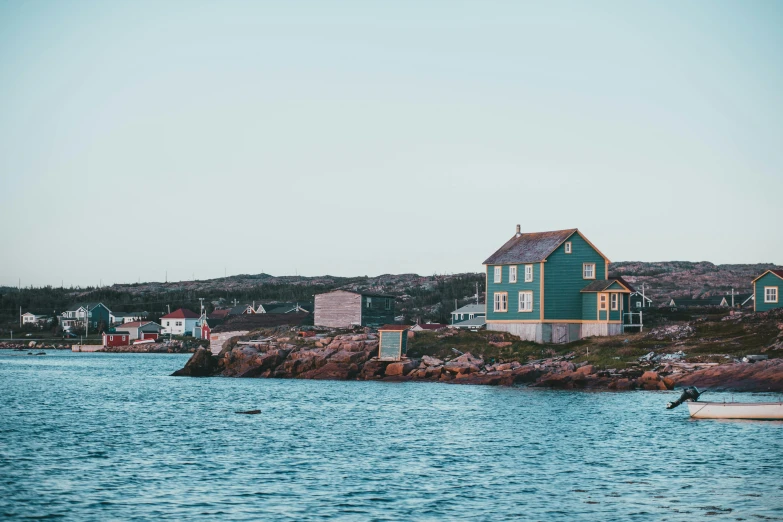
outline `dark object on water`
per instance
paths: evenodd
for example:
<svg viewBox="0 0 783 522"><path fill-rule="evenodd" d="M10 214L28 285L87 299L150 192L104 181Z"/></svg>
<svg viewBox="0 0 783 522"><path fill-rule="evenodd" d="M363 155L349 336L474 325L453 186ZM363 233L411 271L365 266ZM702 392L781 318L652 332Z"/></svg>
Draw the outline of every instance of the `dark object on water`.
<svg viewBox="0 0 783 522"><path fill-rule="evenodd" d="M251 415L260 414L261 412L261 410L249 410L247 411L237 411L234 413L241 414L246 414Z"/></svg>
<svg viewBox="0 0 783 522"><path fill-rule="evenodd" d="M38 353L34 354L37 356L47 355L46 354L45 352L40 352Z"/></svg>
<svg viewBox="0 0 783 522"><path fill-rule="evenodd" d="M672 409L687 401L690 402L696 402L701 394L701 392L695 387L691 386L684 389L682 394L679 399L673 402L668 402L666 408L668 409Z"/></svg>

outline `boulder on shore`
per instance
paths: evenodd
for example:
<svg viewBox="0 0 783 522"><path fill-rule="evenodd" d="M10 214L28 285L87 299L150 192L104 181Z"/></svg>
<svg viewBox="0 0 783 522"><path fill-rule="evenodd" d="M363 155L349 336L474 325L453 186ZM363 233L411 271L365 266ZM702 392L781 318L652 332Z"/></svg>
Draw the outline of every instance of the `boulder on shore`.
<svg viewBox="0 0 783 522"><path fill-rule="evenodd" d="M183 368L174 372L171 376L181 376L200 377L213 376L217 371L219 366L218 359L207 349L199 348L187 362Z"/></svg>

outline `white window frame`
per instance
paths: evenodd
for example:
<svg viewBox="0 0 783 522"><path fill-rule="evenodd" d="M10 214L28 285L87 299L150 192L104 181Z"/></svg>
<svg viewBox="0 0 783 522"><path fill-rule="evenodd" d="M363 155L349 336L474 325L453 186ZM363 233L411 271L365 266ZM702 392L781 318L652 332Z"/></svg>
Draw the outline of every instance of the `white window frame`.
<svg viewBox="0 0 783 522"><path fill-rule="evenodd" d="M494 269L494 283L502 283L502 266L495 266Z"/></svg>
<svg viewBox="0 0 783 522"><path fill-rule="evenodd" d="M386 297L385 310L391 310L391 299Z"/></svg>
<svg viewBox="0 0 783 522"><path fill-rule="evenodd" d="M493 297L494 307L494 311L499 313L503 313L508 311L508 292L495 292Z"/></svg>
<svg viewBox="0 0 783 522"><path fill-rule="evenodd" d="M371 297L367 297L366 302L366 308L369 309L372 307L372 299Z"/></svg>
<svg viewBox="0 0 783 522"><path fill-rule="evenodd" d="M529 264L525 265L525 277L524 281L527 282L533 282L534 273L532 264Z"/></svg>
<svg viewBox="0 0 783 522"><path fill-rule="evenodd" d="M596 279L596 264L594 263L583 263L583 279ZM587 268L591 266L591 273L588 277L587 272Z"/></svg>
<svg viewBox="0 0 783 522"><path fill-rule="evenodd" d="M510 266L509 267L509 283L516 283L517 281L517 269L518 267L514 265Z"/></svg>
<svg viewBox="0 0 783 522"><path fill-rule="evenodd" d="M569 240L568 242L565 242L565 253L567 254L571 254L572 252L572 244Z"/></svg>
<svg viewBox="0 0 783 522"><path fill-rule="evenodd" d="M610 310L615 311L619 310L619 294L615 293L611 293L613 294L610 294Z"/></svg>
<svg viewBox="0 0 783 522"><path fill-rule="evenodd" d="M533 291L520 291L518 298L518 312L533 312ZM523 296L529 296L529 300L526 300L528 305L527 307L523 306Z"/></svg>
<svg viewBox="0 0 783 522"><path fill-rule="evenodd" d="M779 294L777 286L765 286L764 289L764 303L778 303L779 299ZM773 291L770 293L774 294L774 299L769 297L768 292Z"/></svg>
<svg viewBox="0 0 783 522"><path fill-rule="evenodd" d="M608 303L607 294L603 293L599 293L598 296L598 307L599 311L606 311L608 308Z"/></svg>

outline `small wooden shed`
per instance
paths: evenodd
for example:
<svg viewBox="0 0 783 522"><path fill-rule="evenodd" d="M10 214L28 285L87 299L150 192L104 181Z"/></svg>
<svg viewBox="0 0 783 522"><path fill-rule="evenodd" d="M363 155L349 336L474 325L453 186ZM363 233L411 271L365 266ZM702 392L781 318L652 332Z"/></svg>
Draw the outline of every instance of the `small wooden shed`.
<svg viewBox="0 0 783 522"><path fill-rule="evenodd" d="M378 329L380 334L378 359L386 361L398 361L405 357L407 353L408 332L411 327L404 325L385 325Z"/></svg>

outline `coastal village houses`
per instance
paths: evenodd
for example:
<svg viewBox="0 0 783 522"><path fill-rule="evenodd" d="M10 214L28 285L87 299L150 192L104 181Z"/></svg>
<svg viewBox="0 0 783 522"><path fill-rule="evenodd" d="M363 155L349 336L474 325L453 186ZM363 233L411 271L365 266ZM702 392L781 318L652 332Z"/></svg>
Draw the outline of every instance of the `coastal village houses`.
<svg viewBox="0 0 783 522"><path fill-rule="evenodd" d="M629 309L629 295L635 290L620 278L608 279L609 259L603 254L577 229L522 234L518 224L516 234L485 261L487 284L486 324L489 330L509 332L525 340L547 343L563 343L590 336L602 336L620 334L623 330L624 312Z"/></svg>
<svg viewBox="0 0 783 522"><path fill-rule="evenodd" d="M61 326L64 330L69 330L73 328L88 328L95 329L102 323L108 327L111 323L111 318L112 314L108 307L100 303L88 303L85 304L73 306L61 314L60 322Z"/></svg>
<svg viewBox="0 0 783 522"><path fill-rule="evenodd" d="M199 319L200 315L188 309L181 308L161 317L162 334L181 335L190 335Z"/></svg>
<svg viewBox="0 0 783 522"><path fill-rule="evenodd" d="M331 292L315 295L314 325L336 328L348 328L355 325L366 326L378 326L394 323L395 300L393 296L341 290L336 290Z"/></svg>
<svg viewBox="0 0 783 522"><path fill-rule="evenodd" d="M776 308L783 308L783 300L780 295L783 290L783 270L777 269L772 269L765 272L753 280L753 292L754 312L760 312L767 311Z"/></svg>

